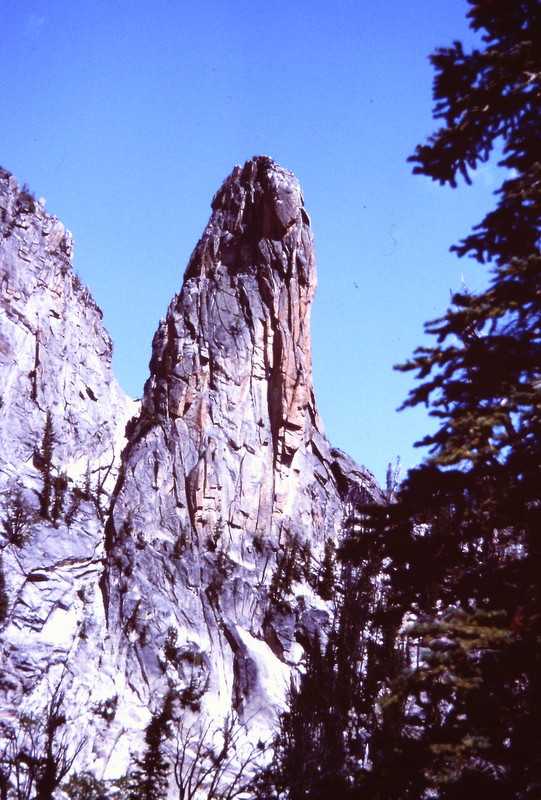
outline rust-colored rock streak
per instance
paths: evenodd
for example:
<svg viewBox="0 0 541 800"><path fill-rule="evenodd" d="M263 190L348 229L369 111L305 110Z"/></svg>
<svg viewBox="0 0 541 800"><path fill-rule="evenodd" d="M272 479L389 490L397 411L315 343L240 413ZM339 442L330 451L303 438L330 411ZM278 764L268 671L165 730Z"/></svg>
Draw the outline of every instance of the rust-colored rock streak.
<svg viewBox="0 0 541 800"><path fill-rule="evenodd" d="M136 646L149 684L163 679L154 651L171 626L208 655L209 697L235 698L247 714L256 695L266 714L272 706L239 677L247 674L246 636L252 636L276 658L277 672L293 659L300 628L314 630L314 613L321 622L323 601L310 589L301 606L275 602L285 553L302 549L316 575L326 539L338 539L344 511L344 496L352 484L362 484L376 491L372 477L328 445L317 413L312 383L309 313L317 280L311 229L299 185L293 174L263 155L235 168L213 200L211 218L188 264L181 292L174 298L154 338L150 378L146 384L141 415L133 425L123 463L123 480L116 498L109 533L109 566L107 577L111 630L129 622L140 633Z"/></svg>
<svg viewBox="0 0 541 800"><path fill-rule="evenodd" d="M197 528L215 525L217 516L244 529L257 522L264 508L263 528L266 535L272 510L282 516L288 508L288 498L297 491L295 477L314 433L320 430L312 387L310 332L310 309L317 281L311 231L299 184L291 173L263 156L235 169L214 198L212 217L188 265L181 293L175 297L155 339L151 366L152 376L146 388L143 418L172 422L183 420L198 460L191 473L189 502ZM226 481L222 473L224 453L228 462Z"/></svg>

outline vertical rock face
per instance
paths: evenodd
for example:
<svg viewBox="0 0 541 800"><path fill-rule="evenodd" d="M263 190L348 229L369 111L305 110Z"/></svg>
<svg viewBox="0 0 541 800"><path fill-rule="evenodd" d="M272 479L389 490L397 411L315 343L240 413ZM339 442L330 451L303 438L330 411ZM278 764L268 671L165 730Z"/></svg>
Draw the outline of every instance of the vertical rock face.
<svg viewBox="0 0 541 800"><path fill-rule="evenodd" d="M177 713L219 721L234 707L243 723L256 730L271 731L284 704L291 671L299 662L307 642L324 635L333 613L329 597L329 552L339 537L347 496L360 491L379 496L372 476L328 444L316 409L311 372L310 309L316 282L312 234L296 177L264 156L235 168L214 198L210 221L188 264L180 293L174 298L154 338L150 371L140 412L125 424L133 409L110 374L111 341L102 326L100 311L70 269L71 236L7 173L0 171L1 294L0 341L0 479L4 585L0 582L4 672L0 692L14 726L19 715L50 707L60 688L71 751L83 746L76 766L106 777L119 777L128 770L131 755L143 748L143 731L150 715L176 703Z"/></svg>
<svg viewBox="0 0 541 800"><path fill-rule="evenodd" d="M119 418L126 415L126 400L111 373L112 343L102 324L102 315L87 289L83 287L71 268L72 237L60 222L46 213L43 201L36 202L26 189L19 189L16 179L0 169L0 306L0 390L2 394L0 438L0 476L4 481L17 473L22 465L28 465L41 445L47 411L53 420L55 459L67 476L75 478L85 471L90 460L92 470L113 460Z"/></svg>
<svg viewBox="0 0 541 800"><path fill-rule="evenodd" d="M90 628L103 630L104 617L98 583L103 567L103 521L107 513L116 478L130 404L113 377L110 366L112 346L101 320L101 312L71 269L71 235L54 216L7 172L0 169L0 532L1 557L0 626L2 630L1 651L0 699L4 722L11 714L39 714L48 692L67 673L74 684L75 657ZM73 690L84 701L88 693Z"/></svg>
<svg viewBox="0 0 541 800"><path fill-rule="evenodd" d="M290 520L317 542L336 534L336 494L328 445L323 439L312 388L310 333L310 309L316 282L312 237L299 186L293 175L263 156L236 168L213 200L213 215L188 265L181 293L175 297L155 337L150 378L145 391L143 409L126 462L126 475L137 466L142 437L154 438L161 429L170 449L147 474L148 484L141 493L160 503L160 516L182 521L182 529L202 542L214 531L218 521L251 537L257 534L277 545Z"/></svg>
<svg viewBox="0 0 541 800"><path fill-rule="evenodd" d="M164 671L181 694L192 674L168 668L157 653L173 630L180 647L203 653L201 683L211 704L230 708L232 701L246 717L258 712L275 713L262 676L273 662L276 676L284 675L280 663L295 664L303 637L310 636L329 614L325 604L314 590L326 540L337 541L342 521L344 496L352 485L363 486L372 494L377 491L372 478L330 447L323 433L313 394L309 321L316 280L311 228L297 179L267 157L258 157L235 169L214 198L210 221L190 260L181 292L174 298L154 338L150 378L146 385L141 415L132 428L109 530L109 566L106 583L111 629L120 630L130 621L132 640L117 640L123 663L141 674L136 680L143 703L164 694Z"/></svg>

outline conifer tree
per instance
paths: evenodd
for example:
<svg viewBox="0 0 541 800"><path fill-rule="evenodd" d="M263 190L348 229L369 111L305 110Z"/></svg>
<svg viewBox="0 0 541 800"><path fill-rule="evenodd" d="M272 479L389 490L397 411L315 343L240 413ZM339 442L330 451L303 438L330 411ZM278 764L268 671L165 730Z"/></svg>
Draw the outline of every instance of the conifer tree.
<svg viewBox="0 0 541 800"><path fill-rule="evenodd" d="M42 517L49 517L54 482L52 473L53 465L52 461L53 457L55 438L51 412L47 412L43 436L41 446L41 450L38 454L38 464L43 476L43 486L39 497L40 501L40 513Z"/></svg>
<svg viewBox="0 0 541 800"><path fill-rule="evenodd" d="M135 768L129 777L128 794L128 800L162 800L166 797L169 784L170 765L163 752L163 741L170 736L171 707L173 698L172 694L168 694L165 698L161 710L153 714L145 732L146 749L141 759L135 759Z"/></svg>
<svg viewBox="0 0 541 800"><path fill-rule="evenodd" d="M434 52L436 116L444 125L412 156L416 172L453 187L461 177L469 184L472 172L501 145L505 179L497 192L498 204L455 249L459 256L469 255L492 268L490 287L478 294L458 293L446 314L426 327L437 339L436 346L419 348L404 369L416 370L421 381L404 405L427 404L440 427L420 443L431 447L430 456L406 478L396 505L373 511L374 536L380 535L395 604L417 621L397 643L410 642L411 669L397 672L381 704L382 717L391 722L378 728L377 797L396 798L533 798L541 796L541 715L541 623L540 590L541 560L541 156L541 3L537 0L469 0L471 27L482 34L483 45L466 54L460 42ZM399 763L402 785L393 785L388 776Z"/></svg>
<svg viewBox="0 0 541 800"><path fill-rule="evenodd" d="M292 800L327 800L334 797L344 800L354 800L371 797L370 775L366 769L367 743L376 724L374 711L377 699L393 656L393 631L397 624L389 617L386 593L379 581L382 567L380 553L369 545L354 567L349 559L343 561L338 577L334 575L334 554L329 541L329 551L333 556L333 590L335 609L333 624L324 642L317 637L305 644L307 652L302 672L292 681L289 710L282 717L273 761L261 777L258 799L265 800L278 796ZM348 520L347 525L362 526L362 521L353 514Z"/></svg>
<svg viewBox="0 0 541 800"><path fill-rule="evenodd" d="M325 543L323 558L318 579L317 589L319 594L324 600L329 601L332 599L336 580L335 569L335 548L332 539L328 538Z"/></svg>
<svg viewBox="0 0 541 800"><path fill-rule="evenodd" d="M0 624L1 626L7 616L9 605L9 600L8 595L6 589L6 585L4 573L3 568L3 560L1 552L0 555Z"/></svg>

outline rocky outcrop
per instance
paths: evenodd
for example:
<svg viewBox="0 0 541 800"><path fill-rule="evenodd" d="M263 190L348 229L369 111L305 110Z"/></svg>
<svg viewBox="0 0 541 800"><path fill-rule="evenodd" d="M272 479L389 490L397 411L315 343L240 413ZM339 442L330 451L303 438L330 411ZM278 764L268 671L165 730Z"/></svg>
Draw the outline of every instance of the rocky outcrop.
<svg viewBox="0 0 541 800"><path fill-rule="evenodd" d="M102 324L102 313L71 267L72 236L60 222L46 213L43 200L36 202L26 189L19 189L15 178L0 169L0 276L1 286L0 373L2 425L0 429L0 469L3 481L8 480L24 466L29 464L41 444L47 412L53 421L55 459L70 480L85 473L89 462L95 478L99 468L120 456L116 446L118 422L126 412L126 400L111 373L112 343Z"/></svg>
<svg viewBox="0 0 541 800"><path fill-rule="evenodd" d="M54 216L8 173L0 169L0 423L1 573L0 605L2 633L0 691L3 720L40 716L61 682L71 694L71 716L78 703L86 704L97 674L90 663L87 671L84 652L91 630L96 631L92 658L98 658L104 631L104 616L98 583L103 570L103 525L116 481L126 421L134 412L134 404L126 398L111 373L112 342L102 325L102 313L71 268L72 236Z"/></svg>
<svg viewBox="0 0 541 800"><path fill-rule="evenodd" d="M61 624L66 640L74 632L59 619L67 620L80 584L75 575L96 569L102 544L102 519L107 510L116 478L129 404L110 371L112 344L102 324L100 311L71 268L72 236L57 219L46 214L43 201L37 201L7 173L0 169L0 394L0 492L3 498L4 568L10 577L10 601L5 613L9 622L7 638L12 640L12 629L22 631L27 625L47 642L47 629ZM43 670L41 654L34 664L31 644L25 642L26 678ZM56 614L64 604L66 614Z"/></svg>
<svg viewBox="0 0 541 800"><path fill-rule="evenodd" d="M4 490L5 656L9 665L2 688L13 712L24 696L46 704L62 684L63 702L84 721L85 739L81 764L101 776L119 776L129 768L130 755L142 747L142 731L151 714L175 704L177 716L220 720L234 707L242 724L257 732L272 730L283 707L291 670L299 663L307 642L324 635L333 612L329 597L329 557L339 537L347 498L359 492L379 496L373 477L328 443L315 405L311 370L310 311L316 280L312 235L300 188L293 174L263 155L235 168L214 198L210 221L188 264L181 289L158 326L141 409L126 426L126 449L118 462L129 404L110 374L111 346L98 310L70 267L71 236L6 173L1 173L3 306L0 352L3 393L0 474ZM21 641L31 642L24 657Z"/></svg>
<svg viewBox="0 0 541 800"><path fill-rule="evenodd" d="M233 702L245 717L276 715L278 708L253 689L274 658L276 675L281 674L281 663L295 664L301 652L299 644L314 628L313 617L321 623L330 616L326 603L317 595L318 577L326 541L337 541L343 520L343 502L352 485L364 485L371 494L377 490L371 477L328 446L316 407L312 383L309 312L317 281L311 229L296 177L266 157L258 157L235 169L213 200L211 219L188 264L181 292L173 300L154 338L150 378L145 388L141 414L132 427L109 528L106 585L111 630L120 631L130 624L132 638L116 637L120 662L137 673L139 701L147 705L173 685L182 694L188 680L184 670L165 669L160 653L171 630L184 649L192 647L204 655L205 675L198 678L207 691L201 702L228 709Z"/></svg>

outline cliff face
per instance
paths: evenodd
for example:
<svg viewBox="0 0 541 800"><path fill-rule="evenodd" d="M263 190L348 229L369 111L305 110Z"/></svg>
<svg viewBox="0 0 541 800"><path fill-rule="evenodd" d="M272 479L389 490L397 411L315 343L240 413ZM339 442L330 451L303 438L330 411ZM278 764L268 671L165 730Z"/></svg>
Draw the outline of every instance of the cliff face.
<svg viewBox="0 0 541 800"><path fill-rule="evenodd" d="M40 447L47 411L53 420L55 460L70 480L85 472L89 462L95 478L101 466L113 462L120 454L115 444L117 433L115 421L126 414L126 400L110 371L112 343L101 322L101 312L71 269L72 236L60 222L46 213L43 201L36 202L26 189L20 190L15 179L0 169L0 273L1 287L0 374L2 394L2 426L0 430L0 468L3 481L9 480L25 465L29 465L36 450Z"/></svg>
<svg viewBox="0 0 541 800"><path fill-rule="evenodd" d="M0 170L0 394L0 486L4 537L3 562L9 598L4 629L7 663L14 662L14 679L23 693L38 680L50 658L66 658L82 621L77 593L87 584L95 583L101 569L103 518L110 502L109 495L114 485L129 404L110 372L111 342L102 325L100 311L71 268L71 236L57 219L46 214L42 202L36 202L6 171Z"/></svg>
<svg viewBox="0 0 541 800"><path fill-rule="evenodd" d="M69 712L77 701L87 736L79 761L100 775L113 776L127 771L131 753L141 748L141 732L150 715L174 700L179 716L220 720L234 707L245 725L255 731L272 730L284 705L290 670L300 661L306 641L323 635L331 617L331 604L321 596L324 556L339 537L346 498L359 490L378 497L373 477L327 443L316 408L311 377L310 309L316 282L312 235L300 188L293 175L264 156L236 168L213 199L211 219L188 264L183 285L157 330L141 411L128 423L126 445L120 462L120 436L130 408L110 372L110 343L95 305L69 269L70 235L3 172L1 176L3 315L0 343L3 394L0 475L4 488L4 569L7 601L4 640L10 678L1 685L12 712L24 695L44 705L59 684ZM22 537L13 533L14 502L26 515ZM20 641L30 641L32 668L26 668Z"/></svg>
<svg viewBox="0 0 541 800"><path fill-rule="evenodd" d="M316 280L312 236L299 185L293 175L263 156L235 169L212 201L212 217L190 260L180 294L174 298L154 339L150 378L145 389L141 415L131 431L108 535L109 554L106 584L111 628L119 632L128 621L134 632L131 642L119 637L117 645L130 669L140 673L143 703L164 693L164 666L158 654L172 628L182 649L203 653L205 667L198 679L214 707L230 708L232 701L250 717L259 710L276 714L262 681L261 651L281 676L281 662L294 663L299 656L298 640L313 633L328 616L326 606L298 569L298 597L293 594L285 560L306 561L305 573L317 574L326 540L337 540L343 516L343 495L353 479L371 485L369 477L353 467L344 456L330 450L317 413L312 386L309 317ZM182 693L193 674L172 668L167 676ZM276 695L276 681L267 690Z"/></svg>
<svg viewBox="0 0 541 800"><path fill-rule="evenodd" d="M0 702L5 733L20 732L20 718L41 719L58 685L66 695L68 717L74 718L79 704L84 710L98 680L94 666L105 632L103 606L98 584L104 566L103 528L119 466L126 421L134 410L114 379L110 367L112 344L101 322L101 312L71 269L71 236L58 221L5 171L0 169L0 496L2 545L0 579L1 645ZM85 665L84 648L91 632L95 632L89 669Z"/></svg>

